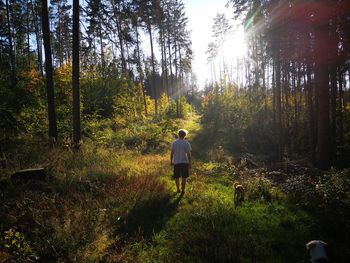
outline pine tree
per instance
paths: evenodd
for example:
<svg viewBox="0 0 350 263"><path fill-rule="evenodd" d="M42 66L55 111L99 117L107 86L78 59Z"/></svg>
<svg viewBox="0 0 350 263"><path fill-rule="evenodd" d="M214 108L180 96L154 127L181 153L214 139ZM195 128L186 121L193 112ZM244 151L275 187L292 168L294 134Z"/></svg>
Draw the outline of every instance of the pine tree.
<svg viewBox="0 0 350 263"><path fill-rule="evenodd" d="M78 148L81 139L80 128L80 95L79 78L80 74L79 69L80 71L79 62L79 48L80 44L79 37L80 39L79 20L79 0L73 0L73 51L72 74L72 78L73 100L73 141L76 148Z"/></svg>
<svg viewBox="0 0 350 263"><path fill-rule="evenodd" d="M65 63L71 59L72 49L72 19L70 13L72 6L68 4L68 0L53 0L52 3L51 15L51 19L53 24L53 39L52 37L54 55L57 65L61 65Z"/></svg>
<svg viewBox="0 0 350 263"><path fill-rule="evenodd" d="M54 91L53 74L53 69L51 53L50 33L49 24L49 20L47 0L42 0L42 21L43 35L45 54L45 70L46 76L47 98L48 106L49 136L52 143L56 142L58 137L57 132L56 114L55 107Z"/></svg>

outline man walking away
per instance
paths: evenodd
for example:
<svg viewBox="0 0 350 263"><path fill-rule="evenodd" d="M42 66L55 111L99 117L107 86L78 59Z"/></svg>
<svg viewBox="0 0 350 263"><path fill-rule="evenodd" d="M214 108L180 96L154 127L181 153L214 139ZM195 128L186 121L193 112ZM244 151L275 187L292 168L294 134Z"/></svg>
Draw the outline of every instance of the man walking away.
<svg viewBox="0 0 350 263"><path fill-rule="evenodd" d="M180 176L182 179L181 192L182 196L185 192L186 178L190 177L189 176L189 172L191 167L191 146L189 142L185 138L188 132L186 130L182 129L178 131L178 139L173 142L171 150L171 155L170 157L171 161L171 165L174 165L174 174L173 176L175 180L178 194L180 191L179 184Z"/></svg>

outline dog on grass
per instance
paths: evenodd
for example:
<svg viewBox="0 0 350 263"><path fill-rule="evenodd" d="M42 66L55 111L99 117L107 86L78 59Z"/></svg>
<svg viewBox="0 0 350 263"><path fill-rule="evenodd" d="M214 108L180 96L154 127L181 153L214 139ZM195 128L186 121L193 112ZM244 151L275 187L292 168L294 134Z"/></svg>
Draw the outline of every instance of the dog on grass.
<svg viewBox="0 0 350 263"><path fill-rule="evenodd" d="M234 202L235 208L239 205L244 201L244 189L242 185L240 183L236 182L233 184L234 192Z"/></svg>

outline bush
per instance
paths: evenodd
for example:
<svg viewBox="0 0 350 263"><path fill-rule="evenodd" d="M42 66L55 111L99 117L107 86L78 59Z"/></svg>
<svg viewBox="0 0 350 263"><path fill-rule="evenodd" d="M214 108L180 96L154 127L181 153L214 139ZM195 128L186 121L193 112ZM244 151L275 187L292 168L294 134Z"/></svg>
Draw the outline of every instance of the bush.
<svg viewBox="0 0 350 263"><path fill-rule="evenodd" d="M260 178L250 180L245 183L246 185L246 196L248 200L253 201L258 200L270 202L272 201L271 184L269 180L260 177Z"/></svg>

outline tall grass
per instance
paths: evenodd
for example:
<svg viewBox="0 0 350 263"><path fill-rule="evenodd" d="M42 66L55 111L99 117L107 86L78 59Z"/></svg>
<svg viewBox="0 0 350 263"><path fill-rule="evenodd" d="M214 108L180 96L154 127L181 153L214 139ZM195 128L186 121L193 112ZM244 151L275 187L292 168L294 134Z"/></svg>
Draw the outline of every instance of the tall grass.
<svg viewBox="0 0 350 263"><path fill-rule="evenodd" d="M45 167L49 178L45 181L39 182L31 181L22 184L14 185L7 176L2 178L0 187L2 199L0 216L1 220L0 252L5 253L9 260L19 261L25 257L29 261L37 255L42 262L64 262L68 261L89 262L97 262L103 260L110 252L111 247L123 246L118 242L126 242L133 228L137 229L138 222L142 222L141 218L135 221L135 215L143 216L142 207L149 203L162 204L162 200L170 199L168 187L161 181L158 173L165 171L159 168L164 160L162 155L153 155L148 159L137 152L120 149L118 150L102 145L95 145L93 141L83 143L79 151L75 152L64 146L54 148L40 158L34 158L30 165ZM6 231L14 228L19 235L23 235L25 243L30 247L31 255L24 255L23 251L19 249L15 250L6 246ZM145 224L143 232L152 232L152 225ZM152 206L150 211L155 211Z"/></svg>

